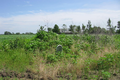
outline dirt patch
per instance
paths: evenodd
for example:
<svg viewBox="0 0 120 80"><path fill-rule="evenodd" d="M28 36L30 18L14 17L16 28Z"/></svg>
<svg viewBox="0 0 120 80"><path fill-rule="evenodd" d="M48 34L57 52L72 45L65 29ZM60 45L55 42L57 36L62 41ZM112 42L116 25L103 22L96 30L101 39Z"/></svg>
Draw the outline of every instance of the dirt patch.
<svg viewBox="0 0 120 80"><path fill-rule="evenodd" d="M22 73L18 73L14 71L8 71L10 72L6 71L1 71L0 74L0 78L3 78L3 80L13 80L17 78L17 79L24 80L57 80L61 79L65 80L69 80L74 79L72 80L76 79L74 80L85 80L94 79L94 76L98 74L99 73L94 72L90 72L89 75L89 77L85 75L77 75L76 78L73 79L73 77L72 75L62 75L58 74L57 76L53 78L49 76L40 76L39 73L32 72L31 70L26 70L26 72ZM120 73L113 73L112 75L111 73L111 78L108 79L110 80L120 80ZM104 80L104 78L102 77L100 77L96 79L100 80Z"/></svg>
<svg viewBox="0 0 120 80"><path fill-rule="evenodd" d="M28 71L27 69L25 73L18 73L14 71L8 71L10 72L2 71L0 73L0 77L2 77L4 79L8 78L6 79L10 78L9 79L19 78L17 79L28 80L45 80L45 79L44 77L40 76L38 76L40 75L36 73L32 73L29 69ZM47 77L46 79L49 80L54 80L50 77Z"/></svg>

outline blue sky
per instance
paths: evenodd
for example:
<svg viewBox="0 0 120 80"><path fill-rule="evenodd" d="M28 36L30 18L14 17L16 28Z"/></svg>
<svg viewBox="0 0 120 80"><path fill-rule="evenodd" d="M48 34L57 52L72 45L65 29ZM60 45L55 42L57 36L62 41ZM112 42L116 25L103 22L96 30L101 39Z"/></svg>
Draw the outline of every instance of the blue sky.
<svg viewBox="0 0 120 80"><path fill-rule="evenodd" d="M106 28L108 18L110 18L112 20L112 24L115 25L117 25L117 21L120 21L120 0L0 0L0 34L2 34L5 32L3 31L18 32L22 33L27 32L32 32L36 33L37 29L39 29L39 25L44 25L48 24L48 28L49 27L53 28L54 24L58 24L60 28L62 28L62 24L66 24L68 28L70 24L80 25L84 24L87 25L88 20L91 20L93 27L94 25L104 27Z"/></svg>

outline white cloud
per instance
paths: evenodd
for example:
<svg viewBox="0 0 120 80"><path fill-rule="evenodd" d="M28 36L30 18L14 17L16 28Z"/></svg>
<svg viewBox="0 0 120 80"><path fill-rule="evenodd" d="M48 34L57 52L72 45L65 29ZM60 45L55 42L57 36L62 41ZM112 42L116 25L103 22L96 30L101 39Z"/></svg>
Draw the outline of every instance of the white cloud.
<svg viewBox="0 0 120 80"><path fill-rule="evenodd" d="M24 5L25 6L32 6L34 5L30 4L30 1L23 1L28 4Z"/></svg>
<svg viewBox="0 0 120 80"><path fill-rule="evenodd" d="M48 26L52 27L53 29L54 24L58 24L60 28L62 25L63 24L67 24L67 26L71 25L69 24L82 25L82 23L86 25L89 19L90 21L91 19L92 25L94 25L102 27L106 27L108 18L110 18L111 19L114 26L117 25L117 21L119 21L120 19L120 10L109 10L97 9L99 10L95 9L79 9L77 10L73 10L63 11L63 10L56 12L48 12L40 11L39 13L35 13L22 15L15 16L7 18L0 18L0 34L7 30L11 32L34 32L34 33L39 29L39 25L45 25L47 24L46 20L48 20Z"/></svg>
<svg viewBox="0 0 120 80"><path fill-rule="evenodd" d="M31 2L27 1L25 2L29 4Z"/></svg>
<svg viewBox="0 0 120 80"><path fill-rule="evenodd" d="M33 9L32 11L29 11L27 12L34 13Z"/></svg>

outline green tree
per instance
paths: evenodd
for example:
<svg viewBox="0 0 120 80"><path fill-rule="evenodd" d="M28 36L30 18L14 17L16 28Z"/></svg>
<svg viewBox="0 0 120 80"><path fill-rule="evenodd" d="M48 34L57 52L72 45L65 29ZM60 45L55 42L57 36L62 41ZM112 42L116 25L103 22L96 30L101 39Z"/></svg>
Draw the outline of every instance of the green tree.
<svg viewBox="0 0 120 80"><path fill-rule="evenodd" d="M105 28L101 28L101 32L102 34L106 34L106 32L107 32Z"/></svg>
<svg viewBox="0 0 120 80"><path fill-rule="evenodd" d="M107 25L110 29L111 27L111 22L110 17L107 22Z"/></svg>
<svg viewBox="0 0 120 80"><path fill-rule="evenodd" d="M48 28L48 32L52 31L52 28Z"/></svg>
<svg viewBox="0 0 120 80"><path fill-rule="evenodd" d="M56 33L60 33L60 30L58 25L56 24L55 24L53 29L51 30Z"/></svg>
<svg viewBox="0 0 120 80"><path fill-rule="evenodd" d="M38 25L40 26L40 30L43 31L45 31L46 30L44 26L42 26Z"/></svg>
<svg viewBox="0 0 120 80"><path fill-rule="evenodd" d="M92 25L90 20L88 20L87 29L90 29Z"/></svg>
<svg viewBox="0 0 120 80"><path fill-rule="evenodd" d="M27 35L31 35L35 33L29 32L24 33Z"/></svg>
<svg viewBox="0 0 120 80"><path fill-rule="evenodd" d="M62 26L63 28L63 32L67 31L67 27L66 24L63 24Z"/></svg>
<svg viewBox="0 0 120 80"><path fill-rule="evenodd" d="M17 32L16 35L20 35L20 32Z"/></svg>
<svg viewBox="0 0 120 80"><path fill-rule="evenodd" d="M80 26L76 26L76 31L79 33L81 33L81 27Z"/></svg>
<svg viewBox="0 0 120 80"><path fill-rule="evenodd" d="M88 20L87 29L87 33L91 33L92 31L91 25L92 27L92 25L90 20Z"/></svg>
<svg viewBox="0 0 120 80"><path fill-rule="evenodd" d="M95 25L92 29L92 33L96 34L100 34L101 32L101 28L96 26Z"/></svg>
<svg viewBox="0 0 120 80"><path fill-rule="evenodd" d="M82 23L82 28L84 34L85 28L86 26L83 24Z"/></svg>
<svg viewBox="0 0 120 80"><path fill-rule="evenodd" d="M118 27L116 27L120 29L120 21L118 21Z"/></svg>
<svg viewBox="0 0 120 80"><path fill-rule="evenodd" d="M6 32L5 30L4 35L11 35L11 32L7 31Z"/></svg>
<svg viewBox="0 0 120 80"><path fill-rule="evenodd" d="M117 29L116 33L120 33L120 21L118 21L117 25L118 31Z"/></svg>
<svg viewBox="0 0 120 80"><path fill-rule="evenodd" d="M109 30L109 34L111 35L116 32L115 31L116 26L113 26L111 23L110 17L107 22L107 25Z"/></svg>
<svg viewBox="0 0 120 80"><path fill-rule="evenodd" d="M75 30L76 25L70 25L69 27L69 31L72 31L74 33L75 32L74 28Z"/></svg>

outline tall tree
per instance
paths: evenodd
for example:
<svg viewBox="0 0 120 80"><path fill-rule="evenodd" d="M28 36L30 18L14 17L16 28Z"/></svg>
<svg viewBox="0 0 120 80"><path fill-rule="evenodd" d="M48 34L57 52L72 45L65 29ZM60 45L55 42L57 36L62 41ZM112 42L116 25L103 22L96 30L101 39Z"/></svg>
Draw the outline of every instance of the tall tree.
<svg viewBox="0 0 120 80"><path fill-rule="evenodd" d="M102 34L106 34L106 32L107 32L105 28L101 28L101 32Z"/></svg>
<svg viewBox="0 0 120 80"><path fill-rule="evenodd" d="M20 32L17 32L16 35L20 35Z"/></svg>
<svg viewBox="0 0 120 80"><path fill-rule="evenodd" d="M85 28L86 26L83 24L82 23L82 28L84 34Z"/></svg>
<svg viewBox="0 0 120 80"><path fill-rule="evenodd" d="M88 20L87 29L90 29L92 25L90 20Z"/></svg>
<svg viewBox="0 0 120 80"><path fill-rule="evenodd" d="M53 30L52 31L56 33L60 33L60 30L58 25L56 24L55 23Z"/></svg>
<svg viewBox="0 0 120 80"><path fill-rule="evenodd" d="M118 30L115 32L120 33L120 22L119 20L117 26Z"/></svg>
<svg viewBox="0 0 120 80"><path fill-rule="evenodd" d="M48 32L52 31L52 28L48 28Z"/></svg>
<svg viewBox="0 0 120 80"><path fill-rule="evenodd" d="M107 22L107 25L109 30L109 34L111 35L116 32L115 31L116 26L113 26L111 23L110 17Z"/></svg>
<svg viewBox="0 0 120 80"><path fill-rule="evenodd" d="M110 29L111 27L111 22L110 17L107 22L107 25Z"/></svg>
<svg viewBox="0 0 120 80"><path fill-rule="evenodd" d="M5 30L4 35L11 35L11 32L7 31L6 32Z"/></svg>
<svg viewBox="0 0 120 80"><path fill-rule="evenodd" d="M76 25L70 25L69 28L70 28L69 31L72 31L74 34Z"/></svg>
<svg viewBox="0 0 120 80"><path fill-rule="evenodd" d="M63 28L63 32L67 31L67 27L66 24L63 24L62 26Z"/></svg>
<svg viewBox="0 0 120 80"><path fill-rule="evenodd" d="M91 33L92 31L91 25L92 27L92 25L90 20L88 20L87 29L87 33Z"/></svg>
<svg viewBox="0 0 120 80"><path fill-rule="evenodd" d="M42 26L38 25L40 26L40 30L43 31L45 31L46 30L44 26Z"/></svg>
<svg viewBox="0 0 120 80"><path fill-rule="evenodd" d="M100 27L94 26L92 29L92 33L99 34L101 33L101 28Z"/></svg>
<svg viewBox="0 0 120 80"><path fill-rule="evenodd" d="M118 21L118 27L116 27L120 29L120 21Z"/></svg>
<svg viewBox="0 0 120 80"><path fill-rule="evenodd" d="M79 33L81 33L81 30L80 26L76 26L76 31Z"/></svg>

